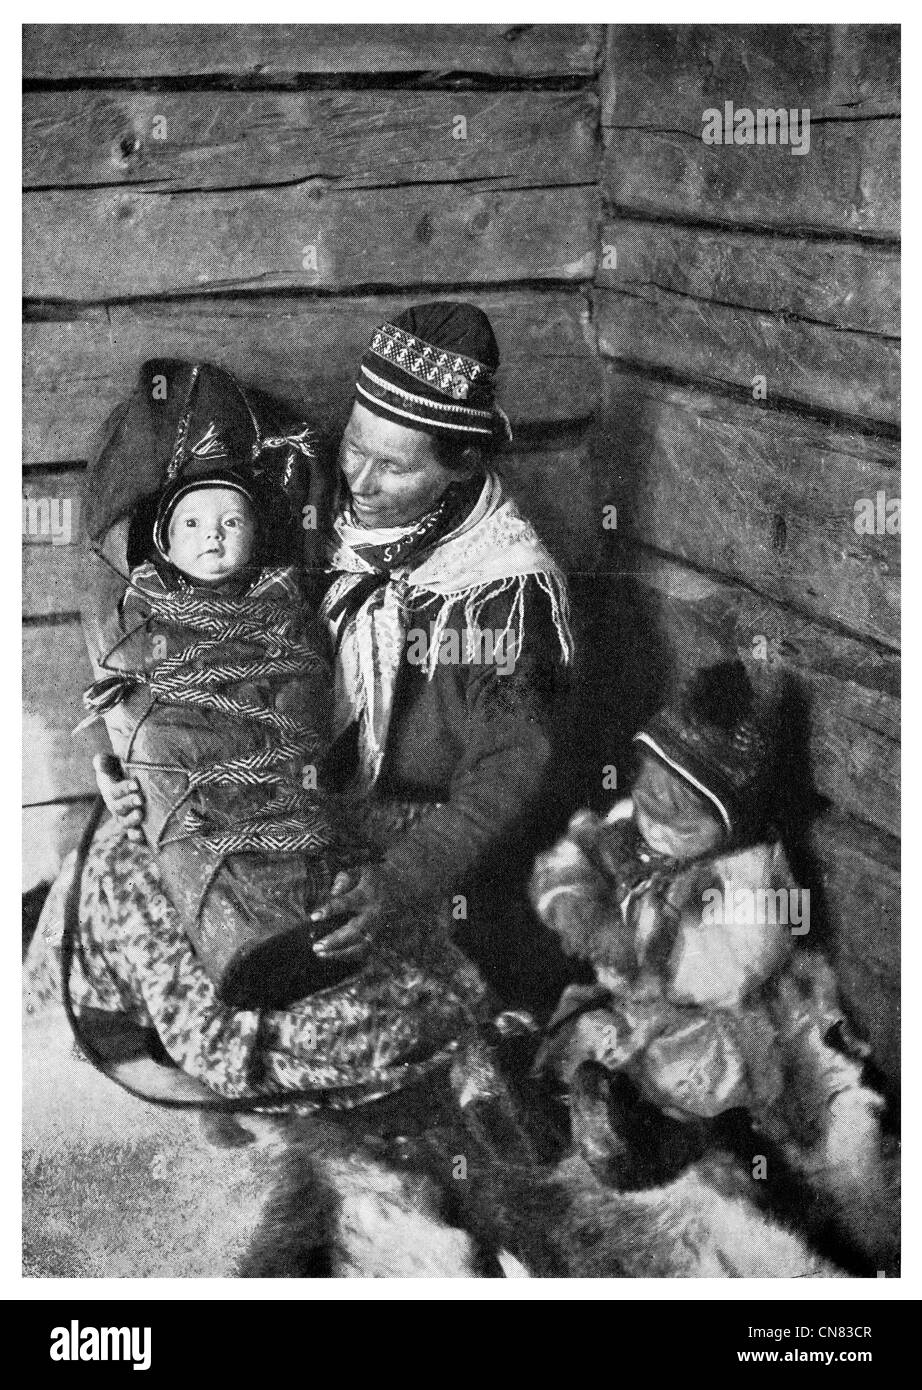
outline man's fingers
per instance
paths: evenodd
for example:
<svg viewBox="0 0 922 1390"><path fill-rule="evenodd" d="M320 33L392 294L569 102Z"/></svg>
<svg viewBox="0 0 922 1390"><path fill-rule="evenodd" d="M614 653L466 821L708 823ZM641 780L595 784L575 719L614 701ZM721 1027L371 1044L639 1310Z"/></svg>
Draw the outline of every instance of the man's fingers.
<svg viewBox="0 0 922 1390"><path fill-rule="evenodd" d="M354 874L345 870L340 870L337 874L331 887L330 892L331 897L344 894L355 885L356 879Z"/></svg>
<svg viewBox="0 0 922 1390"><path fill-rule="evenodd" d="M367 903L363 893L357 888L352 888L347 891L338 895L335 899L322 905L310 913L309 920L313 922L321 922L345 916L351 916L366 907Z"/></svg>
<svg viewBox="0 0 922 1390"><path fill-rule="evenodd" d="M347 959L360 956L367 951L370 943L364 932L364 914L355 917L316 943L314 947L315 953L322 958Z"/></svg>
<svg viewBox="0 0 922 1390"><path fill-rule="evenodd" d="M363 940L351 947L345 947L335 950L315 952L321 960L330 960L342 962L357 961L363 958L368 952L369 944Z"/></svg>
<svg viewBox="0 0 922 1390"><path fill-rule="evenodd" d="M345 921L317 942L314 948L316 953L322 955L339 955L345 951L367 949L369 920L370 915L367 903L363 903L361 910L355 912Z"/></svg>

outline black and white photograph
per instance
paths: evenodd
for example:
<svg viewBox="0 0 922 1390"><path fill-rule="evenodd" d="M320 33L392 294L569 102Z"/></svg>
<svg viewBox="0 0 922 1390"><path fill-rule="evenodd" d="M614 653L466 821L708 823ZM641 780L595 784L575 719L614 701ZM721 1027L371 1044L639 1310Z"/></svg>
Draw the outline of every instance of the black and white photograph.
<svg viewBox="0 0 922 1390"><path fill-rule="evenodd" d="M199 1280L366 1281L424 1298L434 1282L507 1281L594 1281L604 1297L624 1297L630 1281L752 1281L817 1281L838 1299L902 1275L900 1210L900 23L876 22L868 5L864 22L753 21L579 22L373 22L36 22L22 24L22 827L22 1282L171 1280L178 1300ZM52 1360L106 1359L105 1338L62 1317ZM806 1341L801 1359L871 1359L861 1341ZM152 1355L124 1338L137 1370Z"/></svg>

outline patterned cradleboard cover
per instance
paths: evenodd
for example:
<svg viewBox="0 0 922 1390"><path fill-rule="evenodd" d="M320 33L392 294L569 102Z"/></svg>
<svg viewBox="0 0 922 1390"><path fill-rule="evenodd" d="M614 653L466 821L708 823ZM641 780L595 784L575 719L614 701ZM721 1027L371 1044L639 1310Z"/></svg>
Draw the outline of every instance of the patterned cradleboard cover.
<svg viewBox="0 0 922 1390"><path fill-rule="evenodd" d="M146 804L143 829L159 860L163 881L197 953L225 1002L237 1007L278 1007L342 980L355 968L323 962L311 951L315 936L307 916L329 888L338 857L327 803L307 769L317 768L328 746L331 683L325 634L304 593L302 509L311 498L328 511L310 430L267 420L233 379L213 366L172 362L146 362L135 395L109 419L87 475L87 524L92 576L81 618L97 680L86 700L105 720L114 752L141 788ZM195 441L217 435L236 460L246 459L261 506L276 508L268 526L270 560L239 595L218 594L199 586L178 587L148 558L153 499L175 476L196 476ZM155 380L167 383L158 402Z"/></svg>

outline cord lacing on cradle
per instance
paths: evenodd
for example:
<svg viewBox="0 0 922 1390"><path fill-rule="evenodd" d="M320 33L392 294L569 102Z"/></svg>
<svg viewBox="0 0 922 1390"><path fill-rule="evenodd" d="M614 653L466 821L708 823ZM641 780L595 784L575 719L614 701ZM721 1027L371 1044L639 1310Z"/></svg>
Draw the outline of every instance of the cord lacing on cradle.
<svg viewBox="0 0 922 1390"><path fill-rule="evenodd" d="M292 765L301 765L319 751L319 739L311 727L279 711L220 688L234 682L252 683L269 676L325 675L326 667L321 657L305 648L291 633L296 620L289 607L266 598L249 597L243 614L238 600L180 590L154 595L146 590L142 593L152 618L190 629L201 636L175 655L163 658L150 671L122 671L97 681L84 692L84 706L98 716L123 701L139 684L147 685L154 700L163 704L188 704L213 711L228 718L259 723L274 731L280 741L275 747L261 749L196 770L174 764L125 761L125 767L183 773L188 786L164 819L164 828L195 789L211 786L276 786L278 790L257 815L217 829L192 807L184 814L181 833L159 838L161 846L190 838L222 857L247 850L281 854L304 850L317 854L333 845L333 833L314 796L292 786ZM233 640L257 646L258 656L201 666L201 659Z"/></svg>

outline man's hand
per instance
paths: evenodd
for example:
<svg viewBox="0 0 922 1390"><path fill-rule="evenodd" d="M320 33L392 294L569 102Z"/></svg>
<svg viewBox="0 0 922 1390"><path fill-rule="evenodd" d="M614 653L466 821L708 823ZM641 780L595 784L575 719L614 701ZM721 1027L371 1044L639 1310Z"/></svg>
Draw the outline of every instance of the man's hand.
<svg viewBox="0 0 922 1390"><path fill-rule="evenodd" d="M368 865L361 869L339 873L332 886L328 901L310 914L311 923L319 923L347 918L343 924L315 943L314 952L322 959L345 961L359 960L366 956L376 938L391 928L396 907L390 887L379 866Z"/></svg>
<svg viewBox="0 0 922 1390"><path fill-rule="evenodd" d="M96 754L93 759L97 785L108 810L115 818L123 832L133 841L141 841L144 837L140 828L144 814L144 800L137 781L124 778L124 772L118 760L111 754Z"/></svg>

